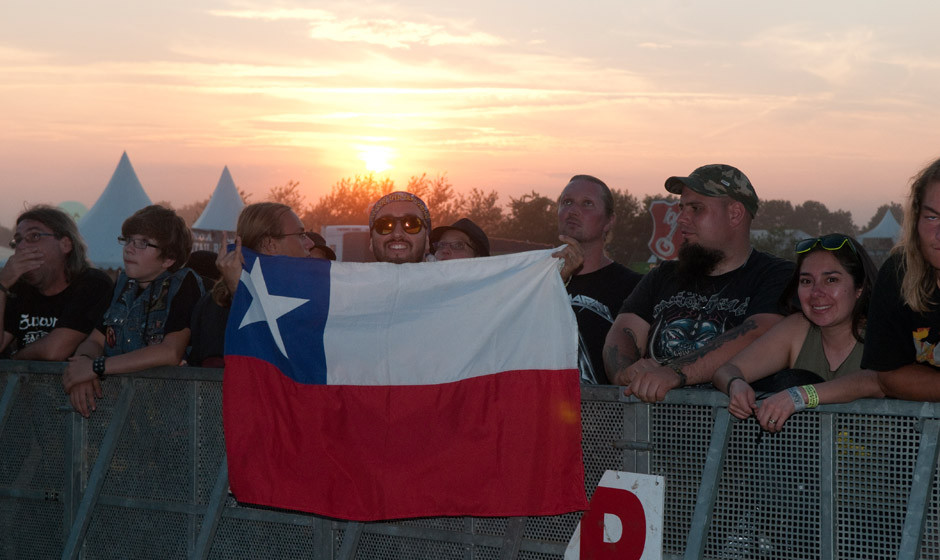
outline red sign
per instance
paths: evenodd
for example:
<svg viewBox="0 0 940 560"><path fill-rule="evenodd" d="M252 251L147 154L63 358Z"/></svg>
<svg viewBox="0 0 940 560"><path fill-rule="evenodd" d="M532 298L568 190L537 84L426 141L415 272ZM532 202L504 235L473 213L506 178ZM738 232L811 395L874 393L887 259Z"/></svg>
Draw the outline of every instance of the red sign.
<svg viewBox="0 0 940 560"><path fill-rule="evenodd" d="M677 258L679 249L682 239L677 222L679 215L679 203L661 200L651 202L649 211L653 220L654 228L648 247L653 254L662 260L673 260Z"/></svg>

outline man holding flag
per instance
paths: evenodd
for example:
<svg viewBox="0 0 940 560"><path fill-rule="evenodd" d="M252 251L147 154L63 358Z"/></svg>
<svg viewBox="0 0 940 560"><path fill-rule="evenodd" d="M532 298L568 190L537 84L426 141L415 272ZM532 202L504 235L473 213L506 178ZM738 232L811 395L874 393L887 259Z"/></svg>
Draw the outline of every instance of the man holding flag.
<svg viewBox="0 0 940 560"><path fill-rule="evenodd" d="M227 331L224 412L231 489L240 501L358 520L450 515L550 515L586 508L580 444L580 399L577 364L577 327L551 250L407 267L261 256L246 251L242 287L235 295ZM425 248L430 219L407 193L391 193L402 198L377 202L370 217L374 253L390 262L412 262ZM430 274L431 267L446 267L448 274Z"/></svg>

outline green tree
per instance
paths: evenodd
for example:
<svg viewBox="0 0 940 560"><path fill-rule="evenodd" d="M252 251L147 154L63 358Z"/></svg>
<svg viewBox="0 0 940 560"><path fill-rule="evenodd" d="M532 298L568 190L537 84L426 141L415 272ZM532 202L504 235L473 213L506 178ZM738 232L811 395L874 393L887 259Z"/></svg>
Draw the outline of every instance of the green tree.
<svg viewBox="0 0 940 560"><path fill-rule="evenodd" d="M336 183L329 194L323 196L300 217L308 229L316 230L325 225L367 225L371 206L378 198L394 190L394 181L387 177L378 179L371 173L366 175L357 175L351 178L343 178Z"/></svg>
<svg viewBox="0 0 940 560"><path fill-rule="evenodd" d="M517 198L510 197L509 210L507 218L495 232L488 235L520 240L554 245L558 245L557 218L556 202L533 191L531 193L525 194Z"/></svg>
<svg viewBox="0 0 940 560"><path fill-rule="evenodd" d="M428 206L433 225L449 225L456 221L460 216L461 211L459 198L454 192L453 186L443 173L434 178L428 177L426 173L422 173L420 177L412 176L409 181L406 190L421 198Z"/></svg>
<svg viewBox="0 0 940 560"><path fill-rule="evenodd" d="M799 241L802 236L792 229L772 228L765 230L760 236L751 235L752 246L756 249L791 261L795 260L794 245Z"/></svg>
<svg viewBox="0 0 940 560"><path fill-rule="evenodd" d="M284 204L291 207L298 216L302 216L306 211L306 196L301 192L299 181L289 180L285 185L272 187L269 192L267 197L268 201Z"/></svg>
<svg viewBox="0 0 940 560"><path fill-rule="evenodd" d="M752 229L773 230L777 230L792 229L795 221L795 211L791 202L786 200L767 200L761 202L757 213L752 223Z"/></svg>
<svg viewBox="0 0 940 560"><path fill-rule="evenodd" d="M636 197L624 190L612 189L614 214L616 219L612 237L606 248L608 256L614 260L628 266L636 261L645 261L649 253L646 244L649 237L651 225L645 208Z"/></svg>
<svg viewBox="0 0 940 560"><path fill-rule="evenodd" d="M498 205L499 194L495 190L485 193L477 188L473 188L467 195L460 198L460 205L461 215L465 216L474 222L490 237L499 230L504 219L503 208Z"/></svg>
<svg viewBox="0 0 940 560"><path fill-rule="evenodd" d="M207 198L184 205L176 210L177 214L182 217L186 224L191 227L192 225L199 217L205 209L211 197L207 197Z"/></svg>
<svg viewBox="0 0 940 560"><path fill-rule="evenodd" d="M814 236L836 232L855 236L856 230L850 212L842 210L830 212L824 204L816 201L806 201L794 208L794 218L790 228L799 229L810 235Z"/></svg>

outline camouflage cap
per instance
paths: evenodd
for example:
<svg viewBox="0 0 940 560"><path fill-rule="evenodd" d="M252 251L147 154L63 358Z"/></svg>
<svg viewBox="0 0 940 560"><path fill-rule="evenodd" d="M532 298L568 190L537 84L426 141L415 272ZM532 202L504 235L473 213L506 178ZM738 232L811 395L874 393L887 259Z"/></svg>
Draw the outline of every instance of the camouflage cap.
<svg viewBox="0 0 940 560"><path fill-rule="evenodd" d="M675 194L681 194L683 187L687 187L700 194L712 197L728 196L742 203L752 216L755 216L758 208L758 198L752 184L744 173L732 166L724 164L709 164L696 169L687 177L671 177L666 180L665 187L668 192Z"/></svg>
<svg viewBox="0 0 940 560"><path fill-rule="evenodd" d="M412 193L404 191L396 191L383 196L374 203L370 211L369 220L369 226L371 230L380 209L389 203L402 201L409 202L415 205L420 213L419 217L424 223L425 227L429 230L431 229L431 220L428 207L422 199Z"/></svg>

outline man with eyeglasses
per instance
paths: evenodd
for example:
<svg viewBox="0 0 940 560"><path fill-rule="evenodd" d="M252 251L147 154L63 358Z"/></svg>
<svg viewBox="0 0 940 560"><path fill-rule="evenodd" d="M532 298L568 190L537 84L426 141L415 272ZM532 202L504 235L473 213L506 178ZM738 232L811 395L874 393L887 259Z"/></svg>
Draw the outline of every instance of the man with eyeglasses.
<svg viewBox="0 0 940 560"><path fill-rule="evenodd" d="M598 178L588 175L576 175L571 178L558 199L558 233L575 240L580 246L584 263L573 275L566 287L578 322L579 338L579 365L582 383L597 384L610 384L603 363L603 347L609 329L624 300L630 295L642 276L608 257L604 250L611 238L616 219L612 194L608 186Z"/></svg>
<svg viewBox="0 0 940 560"><path fill-rule="evenodd" d="M386 262L399 264L424 262L429 246L428 237L431 226L430 214L426 204L414 194L403 191L396 191L382 197L375 202L370 213L369 221L370 231L370 247L377 262Z"/></svg>
<svg viewBox="0 0 940 560"><path fill-rule="evenodd" d="M669 390L687 385L710 382L715 370L783 318L779 298L793 270L793 263L753 249L750 240L751 222L758 208L758 199L750 180L739 170L724 163L701 166L686 177L671 177L665 181L666 191L680 195L680 212L677 223L683 238L678 260L665 262L645 276L624 303L608 334L604 349L604 359L608 377L617 384L628 386L625 393L649 402L660 402Z"/></svg>
<svg viewBox="0 0 940 560"><path fill-rule="evenodd" d="M64 212L54 207L41 205L32 207L17 218L15 235L11 244L15 251L0 272L0 356L13 359L65 361L91 331L108 305L113 283L104 272L91 267L86 257L86 246L74 221Z"/></svg>

